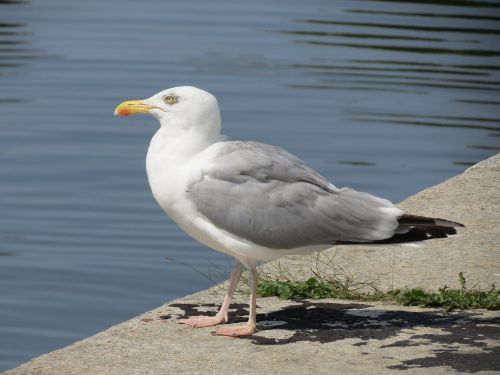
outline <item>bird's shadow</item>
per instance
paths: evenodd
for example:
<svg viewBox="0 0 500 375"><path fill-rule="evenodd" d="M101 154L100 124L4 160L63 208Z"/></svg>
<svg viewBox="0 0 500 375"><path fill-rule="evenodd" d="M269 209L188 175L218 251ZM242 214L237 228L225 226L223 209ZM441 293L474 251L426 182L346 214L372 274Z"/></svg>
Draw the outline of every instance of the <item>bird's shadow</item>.
<svg viewBox="0 0 500 375"><path fill-rule="evenodd" d="M304 341L326 343L347 339L358 339L351 345L362 346L373 340L382 340L393 337L397 338L401 330L408 330L425 327L436 328L439 332L428 334L416 334L388 344L381 342L380 348L413 346L422 345L422 340L438 345L438 349L432 349L428 357L407 360L389 368L402 370L411 367L425 368L441 366L445 363L458 371L470 372L485 371L500 367L500 347L488 345L487 341L499 342L500 338L500 317L486 318L472 312L446 313L434 310L420 311L378 309L362 303L344 303L314 302L308 301L300 301L278 310L257 315L257 333L252 336L244 338L256 345L284 345ZM182 318L197 315L213 315L217 308L216 304L198 304L179 303L170 305L184 311ZM229 318L231 323L246 322L248 318L247 304L233 304ZM161 319L170 319L171 315L164 315ZM459 345L468 347L468 351L459 348Z"/></svg>

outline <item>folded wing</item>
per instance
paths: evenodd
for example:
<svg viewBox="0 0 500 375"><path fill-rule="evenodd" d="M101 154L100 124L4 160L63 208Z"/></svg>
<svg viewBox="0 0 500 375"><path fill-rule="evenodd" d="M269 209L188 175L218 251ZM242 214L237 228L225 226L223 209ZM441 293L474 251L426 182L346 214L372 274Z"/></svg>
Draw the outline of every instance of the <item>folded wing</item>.
<svg viewBox="0 0 500 375"><path fill-rule="evenodd" d="M307 246L333 244L338 241L368 242L385 239L393 236L398 225L398 218L404 213L387 200L349 189L338 189L299 159L277 147L253 142L229 141L218 145L219 149L212 161L204 168L202 178L193 183L188 190L189 197L195 204L199 212L218 227L261 246L278 249L291 249Z"/></svg>

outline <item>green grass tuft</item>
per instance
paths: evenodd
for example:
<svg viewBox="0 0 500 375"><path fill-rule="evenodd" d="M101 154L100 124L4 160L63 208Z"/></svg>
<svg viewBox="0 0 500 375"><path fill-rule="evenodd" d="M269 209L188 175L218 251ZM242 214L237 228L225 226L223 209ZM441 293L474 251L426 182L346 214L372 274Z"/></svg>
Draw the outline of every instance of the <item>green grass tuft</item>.
<svg viewBox="0 0 500 375"><path fill-rule="evenodd" d="M435 292L429 292L419 288L415 288L383 292L377 289L375 280L364 281L355 276L348 274L336 264L334 257L318 253L311 264L310 257L300 268L298 273L315 275L304 281L296 280L297 270L291 272L288 265L279 261L269 263L260 272L258 288L258 294L262 297L276 296L282 299L315 299L332 298L361 301L384 301L408 306L441 307L446 311L482 308L493 310L500 310L500 290L493 285L487 290L469 289L466 285L466 280L462 272L459 273L458 278L460 289L451 289L447 285ZM188 264L176 261L170 258L165 258L170 262L176 262L190 268L208 279L225 291L226 286L224 282L227 278L227 270L231 265L231 259L227 258L228 262L226 266L215 268L207 274ZM239 293L248 293L248 274L244 272L238 289Z"/></svg>
<svg viewBox="0 0 500 375"><path fill-rule="evenodd" d="M466 281L461 271L459 275L460 289L452 289L446 286L435 292L429 292L416 288L383 292L376 290L365 292L353 290L344 282L333 279L327 279L321 280L316 277L312 277L305 281L281 280L275 280L268 278L261 280L258 287L258 294L263 297L276 296L282 299L302 299L309 298L313 299L334 298L362 301L383 301L401 304L408 306L441 307L446 311L482 308L493 310L500 310L500 290L493 285L487 291L466 289Z"/></svg>

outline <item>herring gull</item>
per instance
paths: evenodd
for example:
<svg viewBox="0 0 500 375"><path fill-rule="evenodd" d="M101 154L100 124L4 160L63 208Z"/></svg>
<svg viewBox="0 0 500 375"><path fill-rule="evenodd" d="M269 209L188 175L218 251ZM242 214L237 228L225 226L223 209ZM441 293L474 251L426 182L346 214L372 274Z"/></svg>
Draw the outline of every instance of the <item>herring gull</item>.
<svg viewBox="0 0 500 375"><path fill-rule="evenodd" d="M250 291L249 318L247 325L219 328L214 334L226 336L245 336L253 334L256 328L257 261L268 261L290 254L306 254L327 249L337 243L382 243L394 240L398 242L445 236L456 233L455 228L463 225L451 221L407 214L387 200L347 188L338 188L299 159L281 148L263 143L225 140L220 136L221 122L217 100L212 94L194 87L184 86L167 89L147 99L126 101L116 107L115 114L124 116L148 112L160 122L160 127L151 140L146 159L147 175L154 198L165 212L190 236L209 247L235 258L235 267L231 274L227 293L219 312L214 316L195 316L178 322L195 327L206 327L226 323L231 299L244 267L248 270Z"/></svg>

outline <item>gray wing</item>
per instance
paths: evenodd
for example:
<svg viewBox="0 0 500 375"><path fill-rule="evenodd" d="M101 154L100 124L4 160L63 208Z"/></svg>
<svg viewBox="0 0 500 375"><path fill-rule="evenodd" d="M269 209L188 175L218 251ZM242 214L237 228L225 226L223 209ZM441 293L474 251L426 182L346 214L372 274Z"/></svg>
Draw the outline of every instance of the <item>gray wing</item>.
<svg viewBox="0 0 500 375"><path fill-rule="evenodd" d="M388 201L349 189L338 189L296 157L277 147L254 142L231 141L222 143L220 150L212 162L204 169L202 178L191 185L188 189L189 196L201 214L217 226L233 234L266 247L280 249L290 249L307 246L333 244L338 240L364 242L387 238L394 234L400 210L396 208Z"/></svg>

